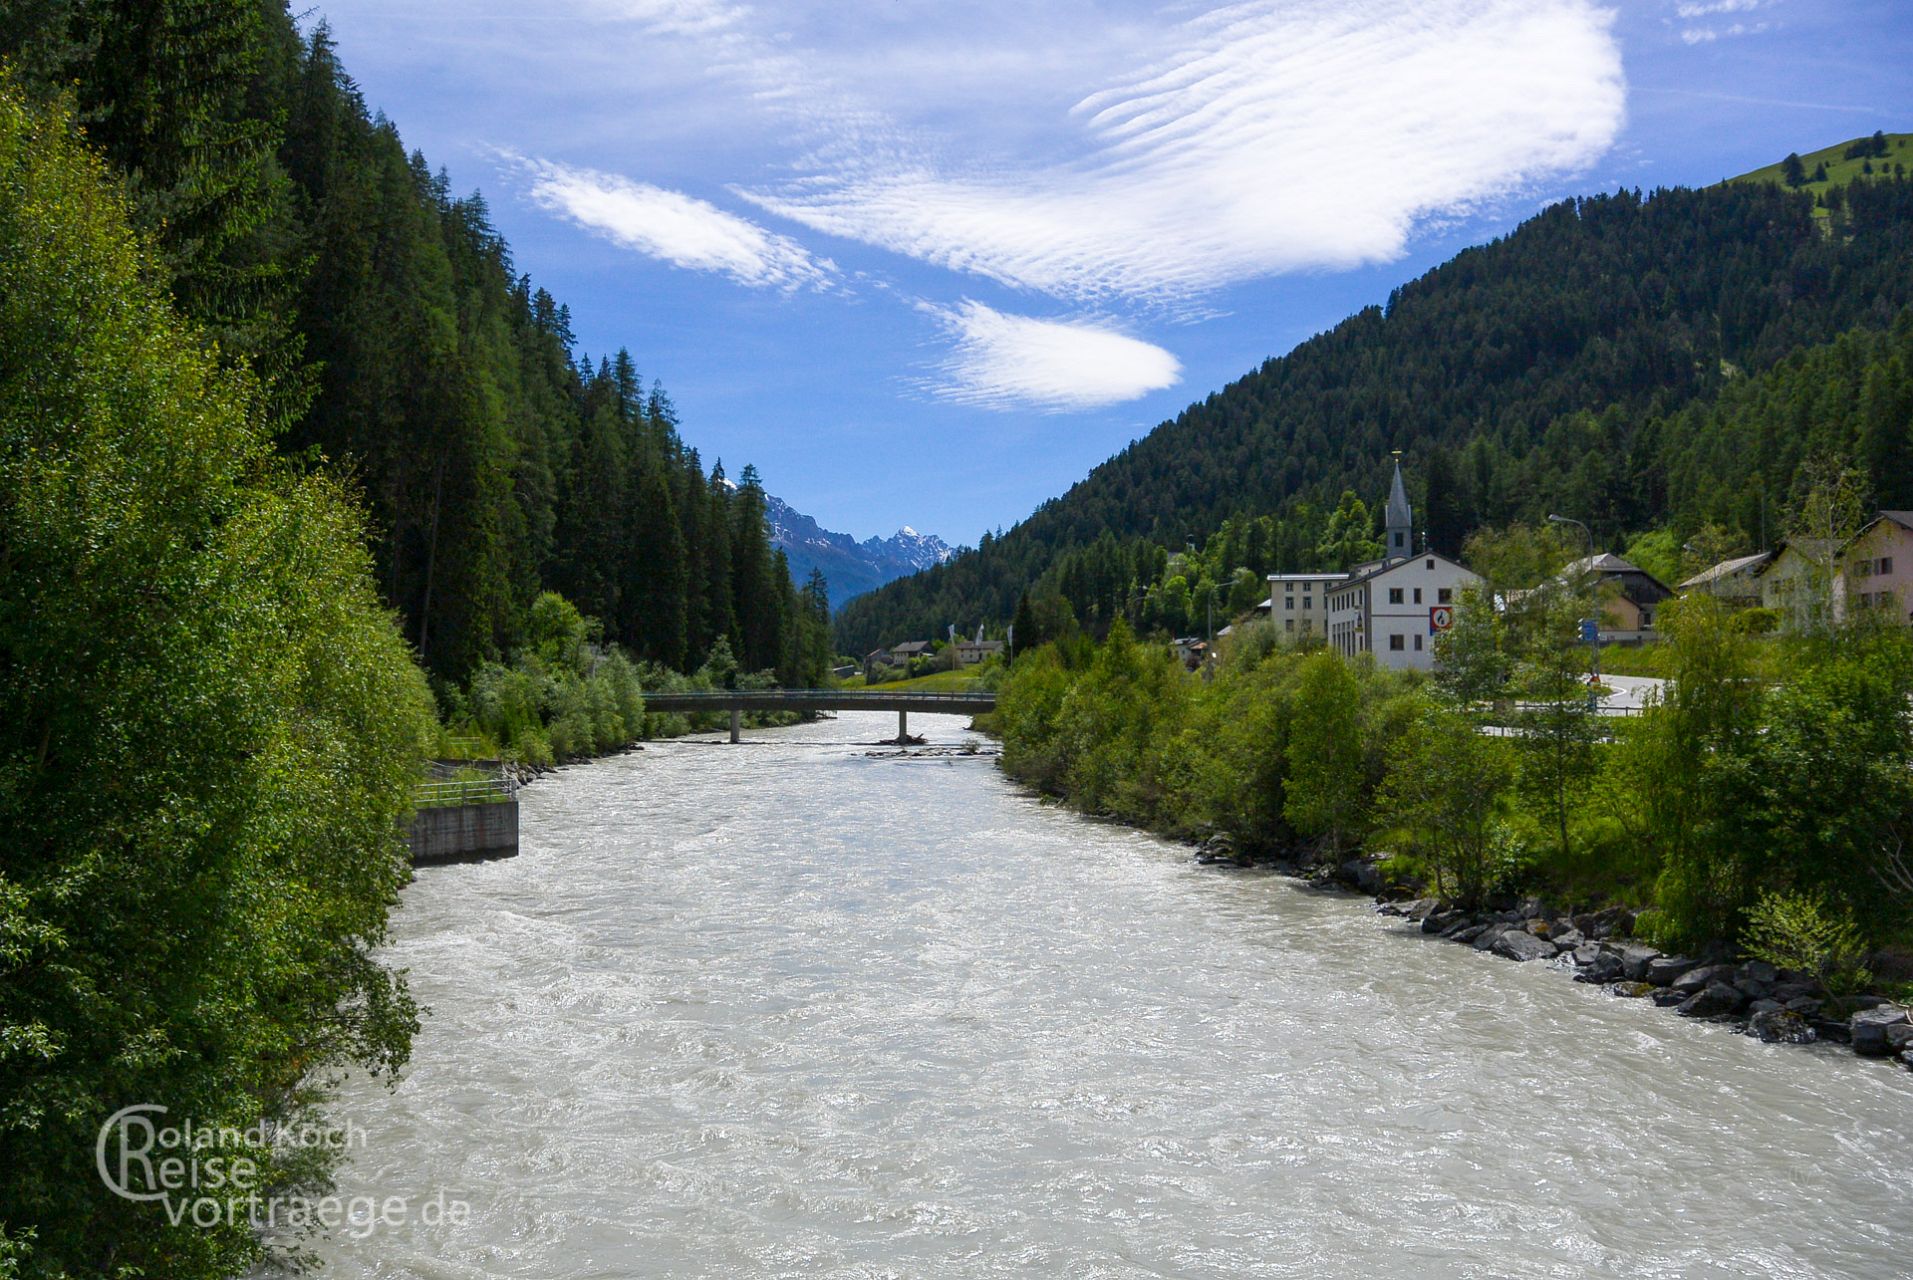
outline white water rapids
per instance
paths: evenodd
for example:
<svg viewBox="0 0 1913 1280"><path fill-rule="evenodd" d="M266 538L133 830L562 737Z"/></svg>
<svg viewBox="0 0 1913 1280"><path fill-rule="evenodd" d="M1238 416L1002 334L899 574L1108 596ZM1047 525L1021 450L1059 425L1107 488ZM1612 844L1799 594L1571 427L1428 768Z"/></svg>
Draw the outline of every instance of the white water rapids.
<svg viewBox="0 0 1913 1280"><path fill-rule="evenodd" d="M1405 1277L1903 1278L1913 1263L1913 1074L1836 1049L1773 1046L1417 933L1354 897L1315 893L1273 875L1198 869L1185 849L1043 805L1006 781L987 758L872 759L867 743L896 730L894 716L850 713L833 722L750 734L742 747L677 742L555 773L521 793L522 856L507 862L425 869L405 892L390 955L431 1010L401 1085L354 1081L334 1112L365 1133L340 1193L468 1202L468 1223L393 1226L323 1244L328 1275L343 1277ZM971 739L959 718L913 715L911 728L944 745Z"/></svg>

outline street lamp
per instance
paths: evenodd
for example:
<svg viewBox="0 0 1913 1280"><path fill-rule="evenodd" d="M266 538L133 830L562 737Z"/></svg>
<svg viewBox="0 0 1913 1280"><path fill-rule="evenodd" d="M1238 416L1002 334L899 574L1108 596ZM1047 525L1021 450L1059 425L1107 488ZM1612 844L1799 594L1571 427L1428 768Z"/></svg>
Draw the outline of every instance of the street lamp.
<svg viewBox="0 0 1913 1280"><path fill-rule="evenodd" d="M1590 529L1585 523L1579 520L1555 514L1548 514L1547 519L1548 523L1574 525L1582 531L1586 542L1590 569L1592 568L1593 550L1593 543Z"/></svg>
<svg viewBox="0 0 1913 1280"><path fill-rule="evenodd" d="M1595 602L1595 617L1589 622L1583 622L1583 639L1590 645L1591 659L1591 670L1588 702L1590 714L1596 711L1597 704L1597 687L1599 683L1599 642L1600 606L1598 598ZM1582 531L1586 542L1587 556L1584 562L1584 572L1590 575L1594 573L1594 556L1592 535L1588 525L1579 520L1555 514L1548 514L1547 521L1552 524L1574 525Z"/></svg>

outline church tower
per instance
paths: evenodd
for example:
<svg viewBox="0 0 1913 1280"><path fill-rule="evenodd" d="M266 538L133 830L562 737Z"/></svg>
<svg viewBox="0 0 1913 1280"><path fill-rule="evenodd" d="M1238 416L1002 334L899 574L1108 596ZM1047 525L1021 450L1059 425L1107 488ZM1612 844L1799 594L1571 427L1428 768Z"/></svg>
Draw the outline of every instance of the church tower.
<svg viewBox="0 0 1913 1280"><path fill-rule="evenodd" d="M1385 559L1404 558L1414 553L1412 531L1412 511L1405 490L1400 464L1400 451L1394 453L1395 463L1391 487L1385 510Z"/></svg>

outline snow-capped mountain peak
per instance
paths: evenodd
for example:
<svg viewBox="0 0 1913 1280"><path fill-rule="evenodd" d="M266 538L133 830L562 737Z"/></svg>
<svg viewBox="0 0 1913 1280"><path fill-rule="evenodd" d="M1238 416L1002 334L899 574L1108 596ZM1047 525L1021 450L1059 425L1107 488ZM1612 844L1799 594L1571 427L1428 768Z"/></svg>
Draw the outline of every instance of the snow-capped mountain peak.
<svg viewBox="0 0 1913 1280"><path fill-rule="evenodd" d="M944 562L957 552L935 534L925 535L907 524L888 539L872 537L859 542L849 535L823 529L816 521L775 496L767 496L767 510L774 545L784 550L794 579L800 585L808 579L812 567L822 569L828 581L832 607L893 580Z"/></svg>

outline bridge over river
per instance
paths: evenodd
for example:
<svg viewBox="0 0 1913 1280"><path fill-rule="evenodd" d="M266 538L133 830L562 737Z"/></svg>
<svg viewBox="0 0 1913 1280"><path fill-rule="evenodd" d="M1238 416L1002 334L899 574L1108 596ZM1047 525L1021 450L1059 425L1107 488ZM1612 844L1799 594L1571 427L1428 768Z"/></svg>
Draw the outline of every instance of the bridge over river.
<svg viewBox="0 0 1913 1280"><path fill-rule="evenodd" d="M912 710L927 713L978 714L994 710L997 700L994 691L938 692L892 692L880 690L768 689L645 693L645 710L690 714L729 710L731 742L740 742L743 712L810 712L831 710L896 711L899 718L898 741L908 738L908 713Z"/></svg>

